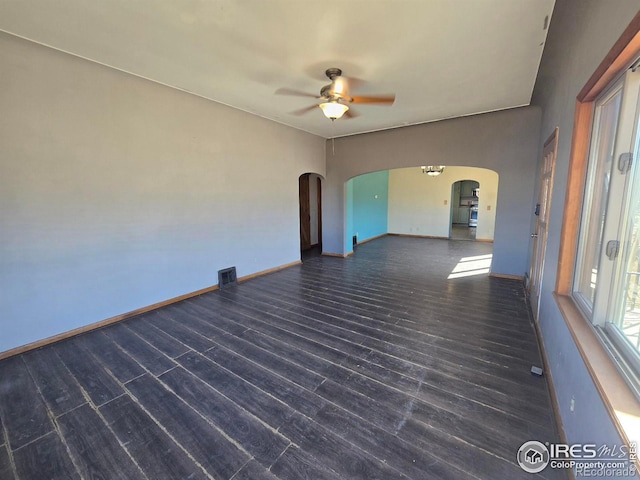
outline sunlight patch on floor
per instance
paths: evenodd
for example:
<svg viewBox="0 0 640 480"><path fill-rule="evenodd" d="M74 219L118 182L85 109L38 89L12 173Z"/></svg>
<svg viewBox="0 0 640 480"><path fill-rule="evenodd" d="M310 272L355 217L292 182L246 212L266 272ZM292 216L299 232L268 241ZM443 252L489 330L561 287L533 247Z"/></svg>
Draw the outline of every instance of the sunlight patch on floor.
<svg viewBox="0 0 640 480"><path fill-rule="evenodd" d="M461 258L457 265L456 265L447 279L454 279L490 273L492 254L486 254L488 255L483 255Z"/></svg>

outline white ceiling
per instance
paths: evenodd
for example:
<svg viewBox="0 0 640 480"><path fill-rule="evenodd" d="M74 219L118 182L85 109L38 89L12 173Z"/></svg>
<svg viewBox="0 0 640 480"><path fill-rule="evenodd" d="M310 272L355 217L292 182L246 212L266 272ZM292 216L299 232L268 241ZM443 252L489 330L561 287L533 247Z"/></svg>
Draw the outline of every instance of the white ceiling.
<svg viewBox="0 0 640 480"><path fill-rule="evenodd" d="M328 138L515 107L529 104L546 36L545 17L551 15L556 0L135 0L0 0L0 29L13 34ZM341 67L345 74L365 81L350 93L358 95L397 94L393 106L354 105L358 118L329 121L318 108L301 117L289 113L314 103L314 98L290 97L274 93L283 86L316 94L328 81L323 72L329 67Z"/></svg>

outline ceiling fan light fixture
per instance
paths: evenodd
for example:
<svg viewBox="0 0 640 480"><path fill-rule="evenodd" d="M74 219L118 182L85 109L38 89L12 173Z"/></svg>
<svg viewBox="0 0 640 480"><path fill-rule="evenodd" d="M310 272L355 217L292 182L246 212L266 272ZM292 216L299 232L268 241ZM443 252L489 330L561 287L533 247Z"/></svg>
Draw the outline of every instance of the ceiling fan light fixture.
<svg viewBox="0 0 640 480"><path fill-rule="evenodd" d="M430 176L437 176L444 172L445 166L440 165L438 166L423 166L421 167L422 171L422 173L425 173Z"/></svg>
<svg viewBox="0 0 640 480"><path fill-rule="evenodd" d="M336 101L330 101L319 104L319 106L323 112L326 117L332 120L338 119L342 117L345 112L349 110L348 106L343 104Z"/></svg>

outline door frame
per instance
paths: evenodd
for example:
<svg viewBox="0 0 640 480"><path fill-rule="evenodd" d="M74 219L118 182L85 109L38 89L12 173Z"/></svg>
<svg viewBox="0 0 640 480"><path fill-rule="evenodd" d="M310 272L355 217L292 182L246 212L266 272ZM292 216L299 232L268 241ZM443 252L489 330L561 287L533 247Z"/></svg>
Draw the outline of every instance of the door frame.
<svg viewBox="0 0 640 480"><path fill-rule="evenodd" d="M454 208L455 188L456 184L460 184L461 188L463 182L475 182L479 186L476 188L480 188L481 183L479 180L471 178L462 178L451 183L450 191L451 193L451 198L449 204L449 229L448 238L452 240L453 228L454 224L457 225L468 225L468 221L462 224L454 220L459 219L455 216L460 212L456 211L454 216Z"/></svg>
<svg viewBox="0 0 640 480"><path fill-rule="evenodd" d="M322 252L322 188L323 176L312 172L308 172L300 175L298 179L298 185L299 191L298 195L299 207L300 239L300 250L303 252L312 248L317 248ZM312 226L317 227L317 240L315 244L311 235L312 206L316 208L316 223ZM308 245L304 244L304 239L305 233L308 237ZM312 199L312 186L315 187L315 195ZM315 185L313 183L315 178Z"/></svg>
<svg viewBox="0 0 640 480"><path fill-rule="evenodd" d="M527 289L534 318L537 322L538 317L540 300L540 293L543 277L548 235L548 226L553 190L553 186L557 153L559 128L557 126L544 144L542 154L540 169L540 179L536 203L534 232L530 235L533 239L532 252Z"/></svg>
<svg viewBox="0 0 640 480"><path fill-rule="evenodd" d="M305 251L311 248L310 211L310 189L309 187L310 173L304 173L299 176L299 211L300 233L300 250Z"/></svg>

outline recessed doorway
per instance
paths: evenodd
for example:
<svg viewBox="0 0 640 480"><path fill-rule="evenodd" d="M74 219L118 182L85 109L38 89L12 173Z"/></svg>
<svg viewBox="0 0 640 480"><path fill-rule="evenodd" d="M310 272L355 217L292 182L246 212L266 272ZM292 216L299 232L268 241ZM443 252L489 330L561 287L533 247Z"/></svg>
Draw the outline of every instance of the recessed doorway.
<svg viewBox="0 0 640 480"><path fill-rule="evenodd" d="M311 173L304 173L299 178L299 195L300 217L300 249L303 258L314 255L319 255L322 251L322 181L319 175Z"/></svg>
<svg viewBox="0 0 640 480"><path fill-rule="evenodd" d="M451 189L451 221L450 238L453 240L476 240L476 236L479 219L478 214L479 210L480 182L473 180L461 180L453 183Z"/></svg>

